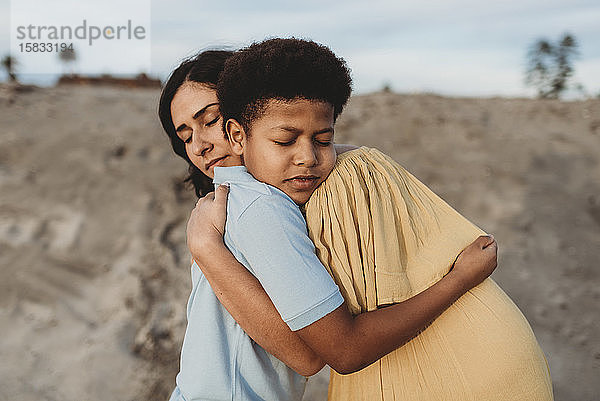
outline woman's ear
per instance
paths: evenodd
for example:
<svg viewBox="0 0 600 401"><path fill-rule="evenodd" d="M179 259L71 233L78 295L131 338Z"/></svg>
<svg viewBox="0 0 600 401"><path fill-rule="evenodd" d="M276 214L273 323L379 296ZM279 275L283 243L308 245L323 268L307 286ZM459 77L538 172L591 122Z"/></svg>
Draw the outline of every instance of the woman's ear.
<svg viewBox="0 0 600 401"><path fill-rule="evenodd" d="M225 128L228 140L233 153L239 156L242 156L246 142L247 136L245 131L241 124L235 119L230 119L225 123Z"/></svg>

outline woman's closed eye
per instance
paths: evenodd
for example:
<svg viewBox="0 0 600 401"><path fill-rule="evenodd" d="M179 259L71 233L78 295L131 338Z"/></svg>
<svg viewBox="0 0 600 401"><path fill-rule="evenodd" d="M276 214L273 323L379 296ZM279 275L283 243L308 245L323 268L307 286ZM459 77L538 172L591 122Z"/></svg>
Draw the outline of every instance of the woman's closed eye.
<svg viewBox="0 0 600 401"><path fill-rule="evenodd" d="M212 126L218 122L220 118L220 115L217 115L215 118L208 122L204 124L205 127L209 127Z"/></svg>

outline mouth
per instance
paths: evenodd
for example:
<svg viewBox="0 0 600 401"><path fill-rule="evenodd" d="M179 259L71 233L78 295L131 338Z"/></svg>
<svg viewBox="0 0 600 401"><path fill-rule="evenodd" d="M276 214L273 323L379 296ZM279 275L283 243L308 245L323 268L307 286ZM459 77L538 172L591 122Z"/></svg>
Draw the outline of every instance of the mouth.
<svg viewBox="0 0 600 401"><path fill-rule="evenodd" d="M284 182L290 183L292 187L298 190L306 190L311 188L318 182L320 177L312 175L300 175L284 180Z"/></svg>
<svg viewBox="0 0 600 401"><path fill-rule="evenodd" d="M214 159L205 165L205 169L208 170L212 167L214 166L229 156L226 155L219 158Z"/></svg>

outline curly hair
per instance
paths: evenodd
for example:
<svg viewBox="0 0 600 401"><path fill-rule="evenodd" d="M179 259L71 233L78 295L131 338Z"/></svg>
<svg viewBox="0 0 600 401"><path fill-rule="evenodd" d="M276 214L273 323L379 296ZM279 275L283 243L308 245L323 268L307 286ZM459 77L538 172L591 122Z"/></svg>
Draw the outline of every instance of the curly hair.
<svg viewBox="0 0 600 401"><path fill-rule="evenodd" d="M224 124L228 119L236 119L248 132L253 120L261 116L269 99L285 100L301 99L325 101L334 107L334 121L342 111L352 91L352 81L349 70L344 60L338 57L327 47L312 41L293 38L275 38L256 43L238 51L226 61L217 85L217 95Z"/></svg>
<svg viewBox="0 0 600 401"><path fill-rule="evenodd" d="M194 82L206 85L211 88L216 89L219 75L222 71L226 60L232 55L233 51L219 50L206 50L184 61L171 73L162 90L160 98L158 114L164 130L169 137L174 152L188 162L188 177L183 181L193 185L196 195L200 197L213 190L212 180L204 174L193 164L187 155L184 143L176 133L171 114L171 103L179 88L186 82Z"/></svg>

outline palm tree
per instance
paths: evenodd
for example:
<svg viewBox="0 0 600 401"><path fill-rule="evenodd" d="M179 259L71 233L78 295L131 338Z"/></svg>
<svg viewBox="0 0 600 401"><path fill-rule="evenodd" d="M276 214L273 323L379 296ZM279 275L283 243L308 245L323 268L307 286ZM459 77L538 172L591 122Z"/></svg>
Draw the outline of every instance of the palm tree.
<svg viewBox="0 0 600 401"><path fill-rule="evenodd" d="M75 49L71 48L72 49L67 49L58 53L59 58L61 62L65 64L65 71L71 63L75 62L76 58L76 54ZM72 70L71 72L71 76L73 74Z"/></svg>
<svg viewBox="0 0 600 401"><path fill-rule="evenodd" d="M17 64L16 59L9 54L5 56L4 56L2 60L2 66L6 71L8 75L10 83L11 82L17 82L17 78L15 72L15 68Z"/></svg>
<svg viewBox="0 0 600 401"><path fill-rule="evenodd" d="M538 39L530 48L528 54L528 65L526 77L526 84L537 88L539 98L559 98L561 94L568 88L568 82L574 72L573 63L573 59L578 55L577 42L574 36L566 32L555 45L546 39Z"/></svg>

